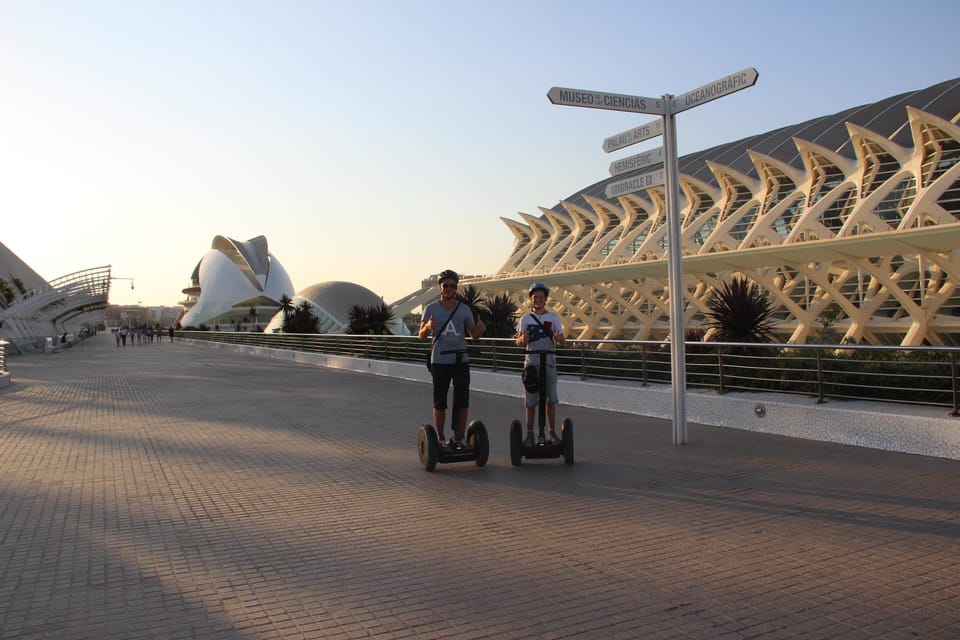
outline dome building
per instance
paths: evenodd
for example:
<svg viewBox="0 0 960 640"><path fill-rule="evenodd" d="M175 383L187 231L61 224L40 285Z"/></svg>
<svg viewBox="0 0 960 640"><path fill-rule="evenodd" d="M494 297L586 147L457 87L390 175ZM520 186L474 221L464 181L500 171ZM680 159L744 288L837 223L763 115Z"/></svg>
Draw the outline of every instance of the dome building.
<svg viewBox="0 0 960 640"><path fill-rule="evenodd" d="M188 298L181 303L186 311L180 321L181 326L219 325L225 327L241 322L259 322L261 315L267 316L277 309L283 296L293 296L294 288L290 278L276 257L269 253L266 238L261 235L243 242L219 235L214 238L211 248L198 263L191 276L191 286L182 291ZM249 318L251 309L255 310L253 319Z"/></svg>
<svg viewBox="0 0 960 640"><path fill-rule="evenodd" d="M349 313L352 306L371 307L383 304L382 298L369 289L358 284L342 281L329 281L315 284L303 289L292 298L291 304L295 307L305 302L319 319L319 333L344 333L349 323ZM268 333L281 331L283 324L283 313L278 311L271 319L264 331ZM409 335L409 331L399 320L391 329L395 335Z"/></svg>

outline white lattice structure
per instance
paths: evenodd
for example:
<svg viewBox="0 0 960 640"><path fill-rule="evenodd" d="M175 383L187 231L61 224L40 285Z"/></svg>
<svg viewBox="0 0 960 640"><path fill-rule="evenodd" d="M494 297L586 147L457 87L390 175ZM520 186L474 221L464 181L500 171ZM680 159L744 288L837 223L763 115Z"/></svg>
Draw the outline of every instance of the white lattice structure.
<svg viewBox="0 0 960 640"><path fill-rule="evenodd" d="M802 344L822 328L825 311L840 312L832 328L849 341L911 345L960 343L960 129L960 80L951 82L681 158L680 170L682 241L686 328L702 327L712 288L741 274L769 291L776 309L777 328L783 339ZM661 186L608 201L601 197L606 180L536 216L520 213L521 221L502 219L515 236L515 248L497 275L472 281L483 290L521 295L530 281L540 280L556 288L551 302L564 317L568 335L579 339L663 339L669 336L665 194ZM862 126L846 120L844 116L869 124Z"/></svg>
<svg viewBox="0 0 960 640"><path fill-rule="evenodd" d="M75 272L52 280L22 294L0 310L0 336L6 337L20 349L40 348L45 337L57 336L66 333L76 333L84 326L95 327L103 323L105 309L108 301L112 268L108 265Z"/></svg>

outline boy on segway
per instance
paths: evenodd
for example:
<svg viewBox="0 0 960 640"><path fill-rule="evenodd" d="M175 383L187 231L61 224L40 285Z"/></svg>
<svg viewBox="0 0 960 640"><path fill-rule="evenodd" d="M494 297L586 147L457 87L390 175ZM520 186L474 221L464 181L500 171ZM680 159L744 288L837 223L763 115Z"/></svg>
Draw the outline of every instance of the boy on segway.
<svg viewBox="0 0 960 640"><path fill-rule="evenodd" d="M448 269L441 272L438 277L438 286L440 290L440 299L425 306L418 335L421 342L432 336L433 340L430 369L433 382L433 418L439 441L444 442L444 427L446 418L447 396L451 381L454 389L453 398L454 414L452 418L453 429L452 442L463 441L468 416L470 375L469 362L466 347L466 335L476 340L482 336L486 328L481 319L475 319L470 307L457 301L458 273Z"/></svg>
<svg viewBox="0 0 960 640"><path fill-rule="evenodd" d="M558 445L561 440L555 429L556 410L558 402L557 385L558 380L555 347L565 343L561 319L557 313L546 310L546 302L549 295L549 288L538 281L529 287L528 294L532 307L532 312L524 314L518 322L516 345L526 347L524 370L545 383L545 388L539 391L546 394L546 412L548 427L547 442ZM532 447L536 441L534 433L534 420L539 400L539 392L531 392L528 388L525 392L525 407L526 437L523 443L524 447ZM545 358L545 372L539 372L541 358L537 355L548 351Z"/></svg>

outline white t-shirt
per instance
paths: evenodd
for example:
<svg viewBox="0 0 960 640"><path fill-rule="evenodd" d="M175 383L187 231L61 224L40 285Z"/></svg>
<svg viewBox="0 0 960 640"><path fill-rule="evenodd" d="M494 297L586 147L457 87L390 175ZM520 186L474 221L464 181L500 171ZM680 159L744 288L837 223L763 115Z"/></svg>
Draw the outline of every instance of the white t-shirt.
<svg viewBox="0 0 960 640"><path fill-rule="evenodd" d="M562 322L558 314L552 311L547 311L542 314L537 314L538 324L533 312L523 314L518 323L517 330L526 334L527 340L526 349L528 353L525 358L525 364L539 364L539 354L528 352L541 351L548 351L552 352L547 356L547 363L549 367L556 367L555 345L553 341L553 336L563 333Z"/></svg>

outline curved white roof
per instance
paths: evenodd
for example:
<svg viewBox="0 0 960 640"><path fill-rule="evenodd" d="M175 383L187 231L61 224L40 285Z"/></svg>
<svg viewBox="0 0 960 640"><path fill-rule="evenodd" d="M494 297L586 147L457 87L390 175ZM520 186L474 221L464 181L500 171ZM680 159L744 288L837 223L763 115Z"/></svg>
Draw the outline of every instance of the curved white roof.
<svg viewBox="0 0 960 640"><path fill-rule="evenodd" d="M246 308L252 305L279 305L279 301L284 295L293 296L294 288L289 276L276 258L268 252L265 236L259 236L245 242L241 242L222 236L215 236L211 250L204 255L194 272L193 281L199 284L200 293L194 305L188 310L180 321L181 326L197 326L215 321L218 317L232 312L238 308Z"/></svg>
<svg viewBox="0 0 960 640"><path fill-rule="evenodd" d="M305 288L292 298L292 303L295 307L306 300L320 321L320 329L322 333L335 333L343 331L347 325L350 308L355 305L366 307L379 305L384 301L372 291L358 284L344 281L329 281L315 284ZM283 320L282 312L278 312L273 317L263 331L268 333L281 329Z"/></svg>
<svg viewBox="0 0 960 640"><path fill-rule="evenodd" d="M367 288L355 283L342 281L331 281L314 284L300 291L298 296L312 301L344 324L347 323L350 308L355 305L366 306L374 306L383 303L382 298Z"/></svg>

